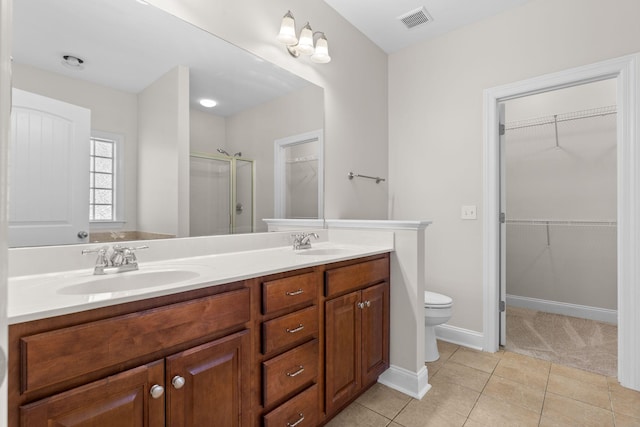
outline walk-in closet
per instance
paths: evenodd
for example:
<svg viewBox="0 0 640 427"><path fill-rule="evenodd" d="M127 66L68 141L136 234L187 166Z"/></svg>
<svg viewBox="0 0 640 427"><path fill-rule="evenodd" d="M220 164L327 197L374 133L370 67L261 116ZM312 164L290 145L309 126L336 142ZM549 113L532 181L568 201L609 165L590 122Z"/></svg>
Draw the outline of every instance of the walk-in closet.
<svg viewBox="0 0 640 427"><path fill-rule="evenodd" d="M502 248L505 262L507 304L506 349L613 376L617 373L617 324L616 133L616 88L614 80L606 80L512 100L505 102L505 117L502 184L504 189L506 245Z"/></svg>

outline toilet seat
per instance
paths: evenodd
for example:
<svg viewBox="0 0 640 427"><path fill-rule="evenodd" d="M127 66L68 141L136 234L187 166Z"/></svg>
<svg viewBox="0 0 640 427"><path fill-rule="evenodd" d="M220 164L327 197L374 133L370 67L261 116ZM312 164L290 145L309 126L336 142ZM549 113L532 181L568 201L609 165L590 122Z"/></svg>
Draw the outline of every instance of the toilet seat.
<svg viewBox="0 0 640 427"><path fill-rule="evenodd" d="M424 304L425 308L448 308L452 306L453 299L448 296L433 292L425 291L424 294Z"/></svg>

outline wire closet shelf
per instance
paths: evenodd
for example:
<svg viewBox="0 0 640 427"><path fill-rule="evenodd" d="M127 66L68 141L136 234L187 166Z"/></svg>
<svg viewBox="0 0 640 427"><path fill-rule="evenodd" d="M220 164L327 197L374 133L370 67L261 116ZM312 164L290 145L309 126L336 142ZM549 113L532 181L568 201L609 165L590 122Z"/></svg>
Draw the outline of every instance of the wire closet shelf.
<svg viewBox="0 0 640 427"><path fill-rule="evenodd" d="M596 117L602 117L617 114L616 105L610 105L597 108L559 114L506 123L505 124L505 130L513 130L546 125L555 125L559 123Z"/></svg>

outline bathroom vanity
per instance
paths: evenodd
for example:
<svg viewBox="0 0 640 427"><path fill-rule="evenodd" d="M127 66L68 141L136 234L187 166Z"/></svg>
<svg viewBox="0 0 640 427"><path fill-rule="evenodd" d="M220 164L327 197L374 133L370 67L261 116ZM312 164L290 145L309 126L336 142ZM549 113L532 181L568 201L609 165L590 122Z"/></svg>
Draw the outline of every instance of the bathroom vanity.
<svg viewBox="0 0 640 427"><path fill-rule="evenodd" d="M336 257L331 249L316 249L317 256L303 262L302 266L262 275L239 275L238 280L210 279L205 273L180 292L144 293L130 300L86 309L96 302L88 302L80 308L59 310L68 313L29 319L37 315L17 316L9 331L9 426L89 425L118 426L125 420L135 420L131 425L158 426L321 426L368 388L389 365L389 250L377 250ZM71 286L54 285L69 292L85 285L70 277ZM247 269L251 270L251 257L260 257L259 250L245 256ZM260 259L277 256L267 251Z"/></svg>

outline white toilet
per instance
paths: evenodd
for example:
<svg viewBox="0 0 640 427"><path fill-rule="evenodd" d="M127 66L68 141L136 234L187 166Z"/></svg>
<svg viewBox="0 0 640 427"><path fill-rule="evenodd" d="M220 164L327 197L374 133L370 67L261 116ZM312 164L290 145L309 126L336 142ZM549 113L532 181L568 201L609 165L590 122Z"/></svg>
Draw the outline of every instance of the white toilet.
<svg viewBox="0 0 640 427"><path fill-rule="evenodd" d="M437 346L435 330L435 326L445 323L452 317L452 307L453 303L452 298L441 294L425 291L424 300L425 332L425 362L431 362L436 361L440 357Z"/></svg>

